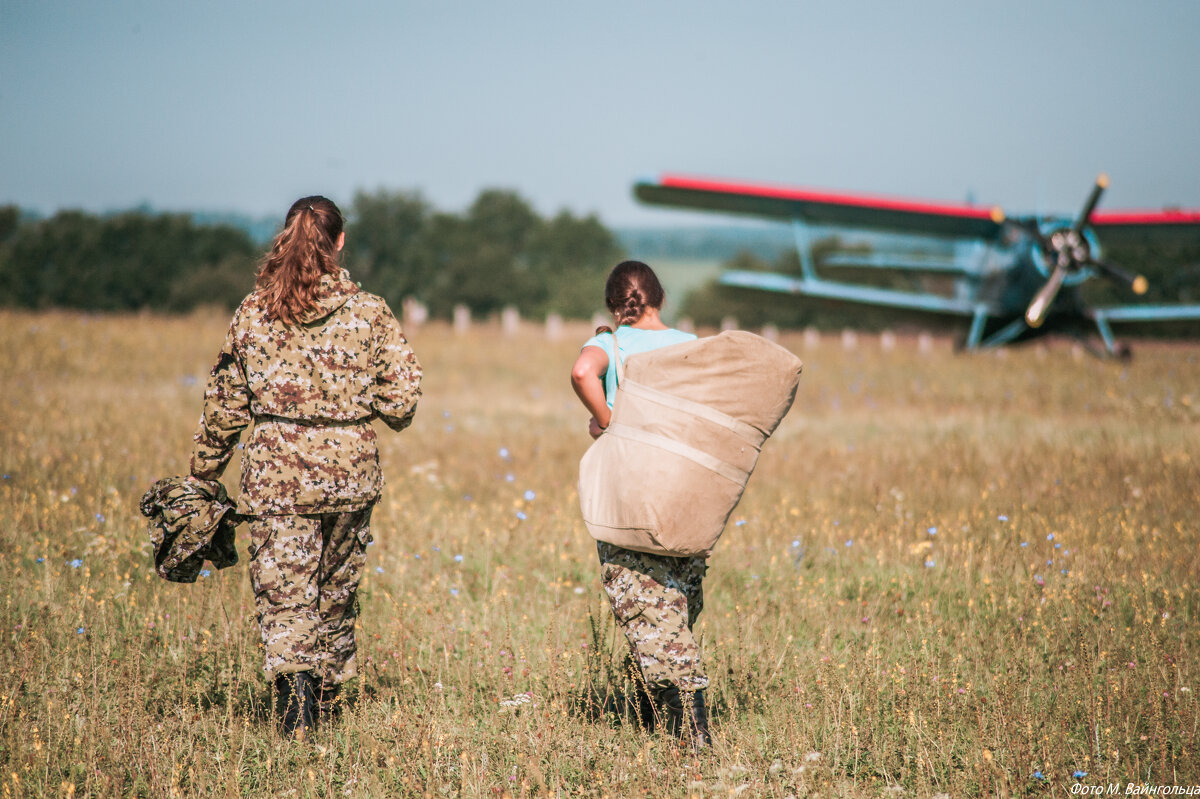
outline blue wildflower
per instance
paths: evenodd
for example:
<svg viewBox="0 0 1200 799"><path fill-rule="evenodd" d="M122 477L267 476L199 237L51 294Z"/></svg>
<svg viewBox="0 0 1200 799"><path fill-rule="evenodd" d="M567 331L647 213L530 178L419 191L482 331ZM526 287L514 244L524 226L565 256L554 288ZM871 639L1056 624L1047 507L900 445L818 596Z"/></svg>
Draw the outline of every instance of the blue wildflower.
<svg viewBox="0 0 1200 799"><path fill-rule="evenodd" d="M1008 515L1001 514L997 516L998 521L1005 522L1009 521L1009 519Z"/></svg>
<svg viewBox="0 0 1200 799"><path fill-rule="evenodd" d="M81 626L76 629L76 633L79 634L83 634L85 631L85 627Z"/></svg>
<svg viewBox="0 0 1200 799"><path fill-rule="evenodd" d="M511 473L506 473L505 478L506 482L510 482L510 483L515 481L515 475Z"/></svg>
<svg viewBox="0 0 1200 799"><path fill-rule="evenodd" d="M1078 780L1083 778L1087 776L1087 772L1081 770L1077 770L1072 773L1072 777Z"/></svg>
<svg viewBox="0 0 1200 799"><path fill-rule="evenodd" d="M458 596L460 592L458 588L450 588L449 591L452 596Z"/></svg>
<svg viewBox="0 0 1200 799"><path fill-rule="evenodd" d="M516 518L523 521L528 518L526 514L522 511L516 511Z"/></svg>
<svg viewBox="0 0 1200 799"><path fill-rule="evenodd" d="M798 548L801 546L801 542L798 539L793 541L791 545L794 548Z"/></svg>
<svg viewBox="0 0 1200 799"><path fill-rule="evenodd" d="M420 560L421 559L421 555L419 554L414 554L414 558L418 560Z"/></svg>
<svg viewBox="0 0 1200 799"><path fill-rule="evenodd" d="M1020 544L1021 547L1024 548L1028 546L1028 542L1023 541Z"/></svg>
<svg viewBox="0 0 1200 799"><path fill-rule="evenodd" d="M1034 779L1041 780L1046 780L1045 776L1040 770L1034 772L1033 775Z"/></svg>
<svg viewBox="0 0 1200 799"><path fill-rule="evenodd" d="M1050 533L1046 535L1046 540L1051 541L1053 541L1055 537L1054 533Z"/></svg>
<svg viewBox="0 0 1200 799"><path fill-rule="evenodd" d="M498 452L499 457L506 460L510 458L510 453L508 449L504 447L501 447Z"/></svg>
<svg viewBox="0 0 1200 799"><path fill-rule="evenodd" d="M451 414L449 410L443 410L442 413L443 418L449 418Z"/></svg>
<svg viewBox="0 0 1200 799"><path fill-rule="evenodd" d="M203 569L200 573L200 578L206 578L211 576L211 570L207 569Z"/></svg>
<svg viewBox="0 0 1200 799"><path fill-rule="evenodd" d="M526 501L531 501L535 499L536 493L532 490L526 490L523 496Z"/></svg>
<svg viewBox="0 0 1200 799"><path fill-rule="evenodd" d="M739 519L735 524L735 526L740 527L746 525L747 521L744 519Z"/></svg>
<svg viewBox="0 0 1200 799"><path fill-rule="evenodd" d="M436 552L440 552L440 546L436 545L432 545L432 551Z"/></svg>
<svg viewBox="0 0 1200 799"><path fill-rule="evenodd" d="M460 563L464 561L464 557L462 554L458 554L454 556L455 563L456 562Z"/></svg>
<svg viewBox="0 0 1200 799"><path fill-rule="evenodd" d="M936 535L939 529L935 526L930 526L932 527L927 528L927 533L930 535Z"/></svg>
<svg viewBox="0 0 1200 799"><path fill-rule="evenodd" d="M83 561L78 558L71 560L68 564L69 566L77 569L83 565Z"/></svg>
<svg viewBox="0 0 1200 799"><path fill-rule="evenodd" d="M36 560L37 563L43 563L45 559L44 557L38 557Z"/></svg>
<svg viewBox="0 0 1200 799"><path fill-rule="evenodd" d="M936 566L936 560L930 559L925 561L924 566L927 568L932 568Z"/></svg>
<svg viewBox="0 0 1200 799"><path fill-rule="evenodd" d="M375 567L375 572L381 575L384 571L383 567L379 566Z"/></svg>
<svg viewBox="0 0 1200 799"><path fill-rule="evenodd" d="M847 547L851 547L853 543L853 541L848 539L847 541L846 539L844 546Z"/></svg>
<svg viewBox="0 0 1200 799"><path fill-rule="evenodd" d="M97 521L102 523L106 521L106 517L102 514L100 513L96 513L95 518Z"/></svg>

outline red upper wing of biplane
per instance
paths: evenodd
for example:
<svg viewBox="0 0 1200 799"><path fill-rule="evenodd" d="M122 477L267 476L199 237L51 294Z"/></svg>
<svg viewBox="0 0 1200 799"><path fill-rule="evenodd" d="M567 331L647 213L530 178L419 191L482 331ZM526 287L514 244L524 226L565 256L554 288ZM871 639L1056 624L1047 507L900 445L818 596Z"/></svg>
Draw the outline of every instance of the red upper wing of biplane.
<svg viewBox="0 0 1200 799"><path fill-rule="evenodd" d="M636 197L650 203L789 220L801 217L811 224L877 229L922 234L993 239L999 235L1004 217L999 208L912 200L865 194L856 194L765 184L733 182L669 174L664 174L655 182L639 182L635 188Z"/></svg>
<svg viewBox="0 0 1200 799"><path fill-rule="evenodd" d="M917 234L969 237L989 240L999 236L1005 216L1000 207L926 201L867 194L839 192L761 183L739 182L666 173L655 182L641 181L634 187L637 198L653 204L721 211L788 220L799 217L812 224L875 229ZM1200 225L1200 209L1165 209L1161 210L1097 210L1090 216L1090 225L1104 234L1105 240L1140 241L1152 236L1156 242L1175 233L1194 236Z"/></svg>
<svg viewBox="0 0 1200 799"><path fill-rule="evenodd" d="M1195 239L1197 231L1200 227L1200 209L1167 209L1161 210L1111 210L1094 212L1089 223L1107 244L1160 244L1179 239Z"/></svg>

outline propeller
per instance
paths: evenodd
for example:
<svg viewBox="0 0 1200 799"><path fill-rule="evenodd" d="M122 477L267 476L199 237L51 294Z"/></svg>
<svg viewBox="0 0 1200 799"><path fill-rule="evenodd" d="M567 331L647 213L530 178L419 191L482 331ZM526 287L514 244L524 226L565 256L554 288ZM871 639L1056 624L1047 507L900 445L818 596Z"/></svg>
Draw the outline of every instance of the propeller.
<svg viewBox="0 0 1200 799"><path fill-rule="evenodd" d="M1047 281L1037 293L1026 310L1025 318L1028 325L1034 328L1040 327L1044 321L1049 307L1060 290L1067 273L1064 267L1056 267Z"/></svg>
<svg viewBox="0 0 1200 799"><path fill-rule="evenodd" d="M1025 320L1030 327L1036 328L1042 325L1049 310L1067 277L1086 267L1092 267L1112 280L1128 285L1137 294L1144 294L1148 286L1146 279L1115 266L1094 259L1084 231L1109 181L1107 175L1101 174L1097 179L1079 214L1071 226L1054 229L1048 236L1043 234L1035 222L1029 227L1044 256L1053 264L1053 270L1046 282L1033 298L1026 311Z"/></svg>

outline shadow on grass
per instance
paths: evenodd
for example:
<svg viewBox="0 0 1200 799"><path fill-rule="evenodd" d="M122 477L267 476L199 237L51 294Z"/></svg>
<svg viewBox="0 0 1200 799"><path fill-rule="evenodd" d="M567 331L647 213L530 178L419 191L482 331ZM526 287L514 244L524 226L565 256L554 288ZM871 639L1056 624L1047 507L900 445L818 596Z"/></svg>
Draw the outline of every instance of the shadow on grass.
<svg viewBox="0 0 1200 799"><path fill-rule="evenodd" d="M146 679L144 705L147 714L160 719L191 714L225 714L231 718L248 720L254 726L268 726L274 723L275 692L273 684L259 673L250 675L231 665L226 653L214 652L196 658L181 667L170 665L151 672ZM368 699L377 689L365 686L358 680L352 680L345 688L331 695L321 695L319 716L331 722L353 708L364 698Z"/></svg>

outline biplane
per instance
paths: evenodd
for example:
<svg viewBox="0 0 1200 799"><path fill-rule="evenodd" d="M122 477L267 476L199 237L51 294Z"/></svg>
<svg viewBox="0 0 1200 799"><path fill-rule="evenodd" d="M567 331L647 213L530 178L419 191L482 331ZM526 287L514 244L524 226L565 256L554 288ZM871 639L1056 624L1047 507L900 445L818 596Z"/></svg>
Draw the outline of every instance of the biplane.
<svg viewBox="0 0 1200 799"><path fill-rule="evenodd" d="M1173 241L1200 242L1200 210L1170 209L1150 211L1100 211L1097 207L1109 180L1101 174L1075 217L1033 215L1011 218L998 207L943 203L665 174L636 184L635 197L649 204L752 216L791 224L800 262L799 275L728 269L719 280L725 285L919 311L958 315L969 320L964 346L969 349L997 347L1039 330L1048 319L1072 330L1082 321L1098 331L1107 355L1120 353L1109 323L1200 319L1200 305L1133 303L1103 307L1086 305L1077 287L1094 277L1116 281L1135 295L1147 292L1147 279L1103 259L1100 241L1139 245ZM819 270L813 248L815 231L860 231L884 241L917 237L939 243L937 247L886 252L875 246L821 255ZM848 268L858 274L879 270L926 276L942 290L895 288L827 276L834 270Z"/></svg>

